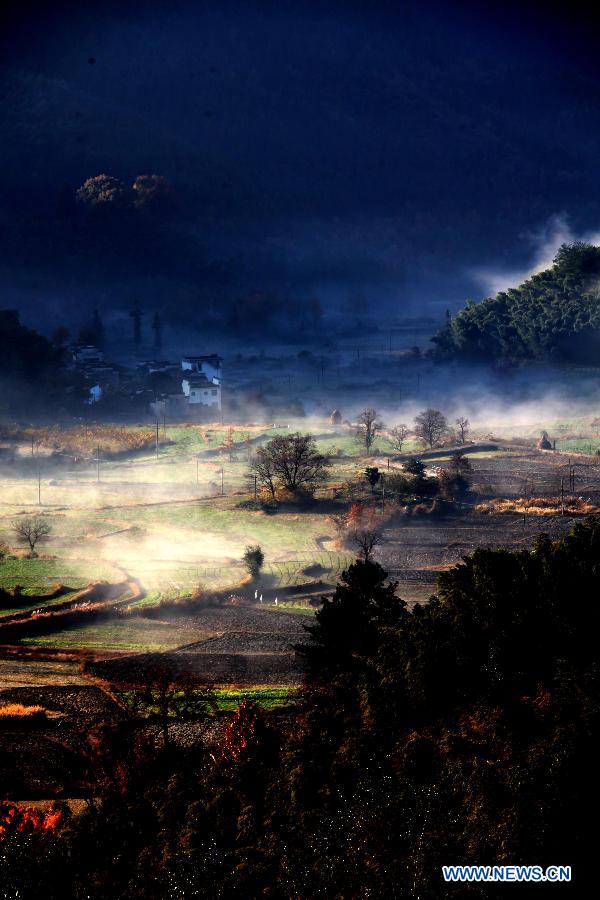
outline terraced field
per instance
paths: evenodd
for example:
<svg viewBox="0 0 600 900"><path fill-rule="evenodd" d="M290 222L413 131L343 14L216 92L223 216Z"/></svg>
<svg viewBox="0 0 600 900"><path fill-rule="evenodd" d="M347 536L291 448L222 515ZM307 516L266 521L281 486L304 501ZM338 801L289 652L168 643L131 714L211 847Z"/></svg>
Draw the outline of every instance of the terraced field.
<svg viewBox="0 0 600 900"><path fill-rule="evenodd" d="M221 447L229 432L224 427L183 426L169 429L169 443L160 445L158 457L150 451L96 465L65 467L42 478L42 506L37 505L37 478L4 475L0 487L0 538L14 543L10 525L15 518L37 512L47 517L53 532L36 560L19 553L0 562L0 582L10 590L21 584L23 595L0 610L1 621L29 611L48 612L58 600L43 598L56 582L75 590L93 581L121 582L126 575L139 581L144 590L118 610L93 617L71 617L69 624L35 630L22 638L23 646L75 655L79 653L112 654L120 666L124 657L159 653L224 682L246 684L297 684L300 668L290 647L301 638L303 622L322 593L330 591L353 555L336 545L329 486L356 476L369 460L385 471L399 467L406 454L398 457L385 435L379 436L373 457L365 459L355 435L325 427L316 433L319 447L333 456L328 482L320 492L320 503L305 509L284 506L274 513L239 508L240 500L251 496L247 459L249 449L277 433L288 433L287 427L244 426L234 429L232 451ZM479 545L527 546L541 530L557 536L570 528L570 516L482 515L468 504L459 515L441 519L412 517L400 510L387 527L376 556L399 584L399 594L410 603L425 600L434 592L437 574ZM481 444L470 455L473 487L479 497L555 495L571 464L575 467L577 489L592 498L600 496L600 467L595 458L540 452L522 443ZM199 586L212 590L230 590L237 604L186 616L164 603L186 597ZM261 543L266 559L259 587L249 586L240 560L246 544ZM448 464L447 452L421 453L431 471ZM10 679L10 663L5 661L5 676Z"/></svg>

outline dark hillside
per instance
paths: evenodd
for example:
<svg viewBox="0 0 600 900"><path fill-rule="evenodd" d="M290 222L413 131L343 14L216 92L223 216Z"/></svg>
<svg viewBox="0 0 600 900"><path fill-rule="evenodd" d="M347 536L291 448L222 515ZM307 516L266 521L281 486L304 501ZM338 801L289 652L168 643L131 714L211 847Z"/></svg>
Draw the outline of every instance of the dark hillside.
<svg viewBox="0 0 600 900"><path fill-rule="evenodd" d="M477 303L470 302L432 339L436 346L436 356L441 359L459 359L464 361L511 362L533 360L597 364L600 354L600 248L583 242L561 245L551 268L532 276L519 286Z"/></svg>

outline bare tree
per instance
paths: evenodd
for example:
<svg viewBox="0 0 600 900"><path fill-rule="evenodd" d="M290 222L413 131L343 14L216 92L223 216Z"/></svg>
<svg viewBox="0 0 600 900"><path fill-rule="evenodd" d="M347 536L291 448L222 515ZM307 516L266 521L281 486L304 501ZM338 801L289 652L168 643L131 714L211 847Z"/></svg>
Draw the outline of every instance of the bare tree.
<svg viewBox="0 0 600 900"><path fill-rule="evenodd" d="M190 674L174 672L165 666L159 664L144 668L144 683L140 685L133 685L133 691L128 692L127 701L133 716L142 716L156 723L161 731L165 749L170 745L170 726L177 722L188 721L201 718L216 710L217 702L213 689L209 684L197 682Z"/></svg>
<svg viewBox="0 0 600 900"><path fill-rule="evenodd" d="M470 427L470 423L468 418L464 417L457 417L455 422L460 432L460 436L461 444L464 444Z"/></svg>
<svg viewBox="0 0 600 900"><path fill-rule="evenodd" d="M389 430L391 441L395 449L399 452L401 452L404 444L408 437L410 432L406 424L400 423Z"/></svg>
<svg viewBox="0 0 600 900"><path fill-rule="evenodd" d="M45 540L52 533L52 527L42 516L34 516L15 520L11 523L11 527L17 538L28 545L32 554L35 550L35 547L39 541Z"/></svg>
<svg viewBox="0 0 600 900"><path fill-rule="evenodd" d="M350 541L358 550L360 555L365 562L369 562L375 547L381 543L382 539L381 533L373 527L366 525L363 527L359 527L351 531L348 536Z"/></svg>
<svg viewBox="0 0 600 900"><path fill-rule="evenodd" d="M250 464L251 473L256 475L257 479L261 486L267 488L270 492L273 499L276 497L276 477L277 475L271 455L265 447L261 447L257 451Z"/></svg>
<svg viewBox="0 0 600 900"><path fill-rule="evenodd" d="M381 428L383 424L379 418L375 409L371 408L365 408L358 417L358 433L364 442L368 454L374 442L377 433Z"/></svg>
<svg viewBox="0 0 600 900"><path fill-rule="evenodd" d="M383 538L381 527L382 521L374 507L353 503L345 517L345 541L357 548L361 557L368 562L372 555L374 548L382 542Z"/></svg>
<svg viewBox="0 0 600 900"><path fill-rule="evenodd" d="M330 463L326 456L318 452L316 442L312 436L295 433L290 435L278 435L257 452L253 465L253 470L261 480L261 484L267 485L274 498L277 485L293 494L302 489L313 489L317 483L325 478L326 470Z"/></svg>
<svg viewBox="0 0 600 900"><path fill-rule="evenodd" d="M415 427L414 431L418 438L431 448L438 444L443 435L447 432L448 428L447 421L444 415L440 411L430 408L428 408L415 417Z"/></svg>

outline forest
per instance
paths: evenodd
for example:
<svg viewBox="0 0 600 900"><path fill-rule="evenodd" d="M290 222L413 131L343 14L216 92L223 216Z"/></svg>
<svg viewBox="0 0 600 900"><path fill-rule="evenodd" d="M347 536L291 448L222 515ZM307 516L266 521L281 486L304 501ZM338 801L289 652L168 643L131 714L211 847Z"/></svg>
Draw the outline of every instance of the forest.
<svg viewBox="0 0 600 900"><path fill-rule="evenodd" d="M600 275L600 247L577 241L560 247L551 268L533 275L519 286L477 303L470 302L454 317L448 316L445 326L433 338L436 359L509 364L527 362L597 364L600 341L600 296L598 279Z"/></svg>

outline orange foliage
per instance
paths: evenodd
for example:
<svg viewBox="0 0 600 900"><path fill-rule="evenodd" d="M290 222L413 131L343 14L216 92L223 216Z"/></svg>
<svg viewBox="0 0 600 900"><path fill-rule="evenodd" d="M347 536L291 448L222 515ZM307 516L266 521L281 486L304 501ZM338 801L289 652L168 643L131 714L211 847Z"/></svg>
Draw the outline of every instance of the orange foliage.
<svg viewBox="0 0 600 900"><path fill-rule="evenodd" d="M0 840L5 840L15 834L22 833L49 832L56 835L62 820L62 810L52 810L44 812L32 807L20 807L13 804L5 803L0 805Z"/></svg>

